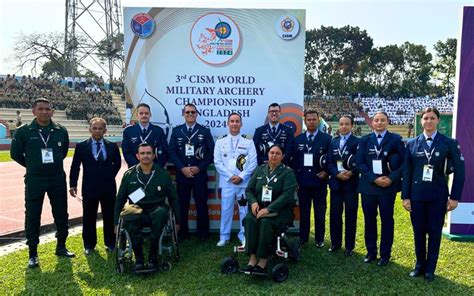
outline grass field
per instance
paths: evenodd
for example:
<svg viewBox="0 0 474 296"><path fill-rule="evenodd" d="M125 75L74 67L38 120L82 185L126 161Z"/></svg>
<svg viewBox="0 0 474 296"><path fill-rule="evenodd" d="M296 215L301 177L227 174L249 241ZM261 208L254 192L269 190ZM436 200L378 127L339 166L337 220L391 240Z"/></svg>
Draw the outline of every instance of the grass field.
<svg viewBox="0 0 474 296"><path fill-rule="evenodd" d="M0 151L0 162L4 162L13 161L10 156L10 151L7 151L4 150ZM74 153L74 149L69 148L68 154L67 157L72 157Z"/></svg>
<svg viewBox="0 0 474 296"><path fill-rule="evenodd" d="M303 259L297 264L289 264L290 274L286 282L278 284L268 279L255 278L239 274L227 276L220 273L220 261L231 253L232 246L216 248L217 235L205 243L192 239L181 244L181 259L179 263L174 264L171 271L147 276L121 275L115 272L113 254L107 254L101 242L97 248L98 252L88 257L83 255L82 240L80 235L72 237L68 240L68 247L77 254L77 258L70 260L56 257L54 253L55 243L39 245L39 254L42 268L31 270L26 268L27 250L19 251L0 258L0 295L15 294L76 295L84 294L93 295L167 294L174 295L213 295L278 294L317 295L321 294L364 295L384 294L399 295L474 295L474 243L460 243L443 239L437 272L437 279L432 283L425 283L422 278L411 279L408 275L414 263L413 236L408 214L401 208L401 202L397 200L395 217L396 229L392 261L388 266L384 267L362 263L365 252L363 241L363 225L362 212L359 207L356 253L353 257L345 258L342 251L334 253L327 253L328 239L324 249L316 249L313 244L307 244L303 250ZM246 256L240 256L241 265L246 264ZM326 238L330 237L327 231Z"/></svg>

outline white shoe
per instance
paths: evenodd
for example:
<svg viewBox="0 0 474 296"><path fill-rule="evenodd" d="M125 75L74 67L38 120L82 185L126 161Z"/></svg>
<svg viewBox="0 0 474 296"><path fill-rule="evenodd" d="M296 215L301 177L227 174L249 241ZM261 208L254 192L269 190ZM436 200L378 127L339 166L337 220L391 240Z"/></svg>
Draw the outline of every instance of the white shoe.
<svg viewBox="0 0 474 296"><path fill-rule="evenodd" d="M222 247L228 244L229 242L229 240L219 240L219 242L215 245L218 247Z"/></svg>

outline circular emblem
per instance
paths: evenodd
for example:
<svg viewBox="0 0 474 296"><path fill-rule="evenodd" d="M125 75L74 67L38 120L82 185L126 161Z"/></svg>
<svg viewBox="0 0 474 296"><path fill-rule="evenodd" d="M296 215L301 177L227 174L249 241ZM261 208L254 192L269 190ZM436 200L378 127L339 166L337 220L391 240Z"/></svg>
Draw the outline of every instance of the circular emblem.
<svg viewBox="0 0 474 296"><path fill-rule="evenodd" d="M190 34L190 45L193 51L200 60L208 64L215 65L219 65L227 63L234 59L239 53L241 45L241 35L240 30L236 23L229 17L221 13L210 13L200 17L193 25Z"/></svg>
<svg viewBox="0 0 474 296"><path fill-rule="evenodd" d="M146 38L152 35L154 31L155 27L155 22L153 18L148 14L144 13L139 13L134 16L131 21L131 28L134 34L139 37L142 38Z"/></svg>
<svg viewBox="0 0 474 296"><path fill-rule="evenodd" d="M281 17L280 17L278 21L276 23L276 30L279 37L285 40L289 40L293 39L298 35L300 28L299 22L296 17L289 15L285 15Z"/></svg>

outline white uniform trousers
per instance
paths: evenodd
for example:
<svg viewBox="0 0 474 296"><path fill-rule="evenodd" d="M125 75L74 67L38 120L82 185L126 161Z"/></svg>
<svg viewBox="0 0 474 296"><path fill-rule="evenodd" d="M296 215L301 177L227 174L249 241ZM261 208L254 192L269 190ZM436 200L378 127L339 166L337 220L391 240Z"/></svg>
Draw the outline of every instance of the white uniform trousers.
<svg viewBox="0 0 474 296"><path fill-rule="evenodd" d="M221 189L221 215L220 236L220 240L230 240L230 236L232 227L234 204L236 200L240 200L243 195L245 199L245 187L226 187ZM239 241L243 241L245 239L244 228L242 224L242 220L244 219L247 214L248 210L248 205L244 206L238 206L239 210L239 222L240 230L238 234Z"/></svg>

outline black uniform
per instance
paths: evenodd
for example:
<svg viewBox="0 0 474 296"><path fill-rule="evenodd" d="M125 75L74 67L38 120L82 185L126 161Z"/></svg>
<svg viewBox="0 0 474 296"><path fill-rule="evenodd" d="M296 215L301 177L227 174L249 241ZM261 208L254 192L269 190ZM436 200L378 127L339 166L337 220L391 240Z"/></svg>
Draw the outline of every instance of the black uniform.
<svg viewBox="0 0 474 296"><path fill-rule="evenodd" d="M161 166L159 167L164 167L168 159L168 145L165 133L161 127L149 123L146 131L144 132L141 125L138 123L132 126L128 126L123 132L122 149L123 156L129 167L140 163L136 157L136 153L138 152L138 145L145 143L151 144L154 148L156 157L153 161Z"/></svg>
<svg viewBox="0 0 474 296"><path fill-rule="evenodd" d="M209 234L209 221L207 201L208 199L208 180L207 169L209 165L213 160L214 142L210 130L201 125L196 123L194 127L190 130L186 124L175 127L172 132L169 147L169 152L170 160L175 164L176 170L177 193L180 204L181 215L180 228L180 235L186 236L189 230L188 221L188 215L191 193L192 192L195 202L197 213L197 235L201 238L207 238ZM181 168L190 166L197 166L200 172L192 178L187 178L181 171ZM189 150L187 155L186 150L187 146Z"/></svg>

